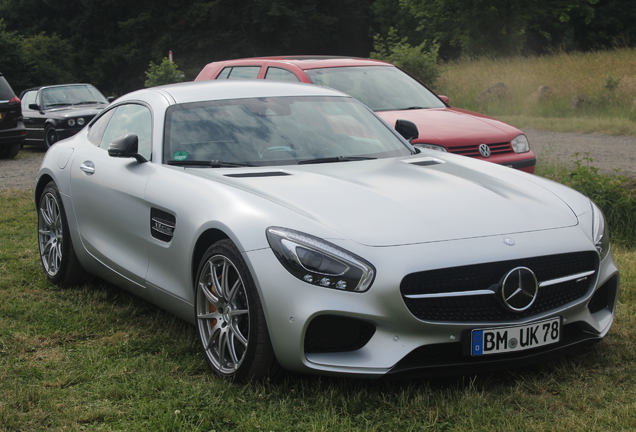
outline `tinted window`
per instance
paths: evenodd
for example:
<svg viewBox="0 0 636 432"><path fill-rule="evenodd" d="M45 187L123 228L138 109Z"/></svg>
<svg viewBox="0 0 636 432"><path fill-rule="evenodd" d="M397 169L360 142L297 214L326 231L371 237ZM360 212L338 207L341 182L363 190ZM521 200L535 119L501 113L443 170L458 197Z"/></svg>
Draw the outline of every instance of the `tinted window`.
<svg viewBox="0 0 636 432"><path fill-rule="evenodd" d="M269 67L266 72L265 79L275 80L279 81L298 82L300 81L298 77L292 72L282 68L273 67Z"/></svg>
<svg viewBox="0 0 636 432"><path fill-rule="evenodd" d="M0 76L0 101L8 101L14 97L15 97L15 95L12 89L6 80L3 76Z"/></svg>
<svg viewBox="0 0 636 432"><path fill-rule="evenodd" d="M100 147L105 148L116 138L129 133L134 133L139 137L138 152L148 160L151 156L151 114L148 108L142 105L134 104L128 104L117 107L106 127L100 143Z"/></svg>
<svg viewBox="0 0 636 432"><path fill-rule="evenodd" d="M237 66L235 67L226 67L216 79L256 79L258 75L261 68L260 66Z"/></svg>
<svg viewBox="0 0 636 432"><path fill-rule="evenodd" d="M396 67L388 66L365 66L363 67L345 67L314 69L305 71L313 83L329 87L353 96L375 111L401 110L419 108L445 108L444 104L423 85Z"/></svg>

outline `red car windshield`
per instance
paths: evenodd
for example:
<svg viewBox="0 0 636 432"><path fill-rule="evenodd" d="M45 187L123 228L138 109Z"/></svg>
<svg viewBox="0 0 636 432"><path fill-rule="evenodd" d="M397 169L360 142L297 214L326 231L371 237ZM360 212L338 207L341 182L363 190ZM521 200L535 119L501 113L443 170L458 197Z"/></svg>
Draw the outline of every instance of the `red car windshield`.
<svg viewBox="0 0 636 432"><path fill-rule="evenodd" d="M340 67L304 70L312 83L332 88L352 96L361 101L374 111L388 111L412 109L445 108L445 106L435 95L417 81L397 68L390 66L358 66L354 67Z"/></svg>

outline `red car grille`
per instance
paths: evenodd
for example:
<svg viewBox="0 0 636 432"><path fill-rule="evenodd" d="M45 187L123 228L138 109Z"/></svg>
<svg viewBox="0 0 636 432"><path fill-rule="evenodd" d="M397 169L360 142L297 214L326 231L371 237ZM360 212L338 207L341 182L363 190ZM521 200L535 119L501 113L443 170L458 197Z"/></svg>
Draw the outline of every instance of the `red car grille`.
<svg viewBox="0 0 636 432"><path fill-rule="evenodd" d="M479 144L474 145L462 146L450 147L448 150L452 153L458 154L471 157L477 157L481 156L479 149ZM502 143L487 144L490 149L492 155L509 153L513 151L510 142Z"/></svg>

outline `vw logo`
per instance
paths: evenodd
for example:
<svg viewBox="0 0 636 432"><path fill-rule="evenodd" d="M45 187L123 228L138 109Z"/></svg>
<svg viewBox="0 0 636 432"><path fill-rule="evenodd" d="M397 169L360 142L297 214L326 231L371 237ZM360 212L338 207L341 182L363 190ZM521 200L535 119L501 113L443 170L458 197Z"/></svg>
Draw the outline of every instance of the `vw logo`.
<svg viewBox="0 0 636 432"><path fill-rule="evenodd" d="M491 151L488 145L484 144L480 144L479 147L479 151L482 156L486 158L487 158L491 155Z"/></svg>
<svg viewBox="0 0 636 432"><path fill-rule="evenodd" d="M500 293L504 304L507 308L514 312L521 312L530 308L536 299L538 294L538 283L535 274L529 269L525 267L517 267L506 274L503 280Z"/></svg>

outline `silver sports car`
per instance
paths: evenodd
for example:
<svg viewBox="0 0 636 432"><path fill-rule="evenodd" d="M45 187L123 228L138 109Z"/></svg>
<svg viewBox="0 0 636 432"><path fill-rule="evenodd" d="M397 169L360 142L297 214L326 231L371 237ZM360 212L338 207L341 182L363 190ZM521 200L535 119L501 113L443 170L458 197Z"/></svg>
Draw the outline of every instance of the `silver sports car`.
<svg viewBox="0 0 636 432"><path fill-rule="evenodd" d="M602 339L612 325L620 278L611 255L603 214L588 198L566 187L526 173L469 158L414 147L361 103L333 90L312 85L259 81L210 81L151 88L125 95L105 109L76 135L53 146L46 154L35 185L40 254L45 274L56 285L82 284L90 274L119 285L195 325L206 362L217 375L241 380L276 376L284 371L367 377L403 374L460 373L532 363ZM406 121L397 126L408 137L418 133Z"/></svg>

